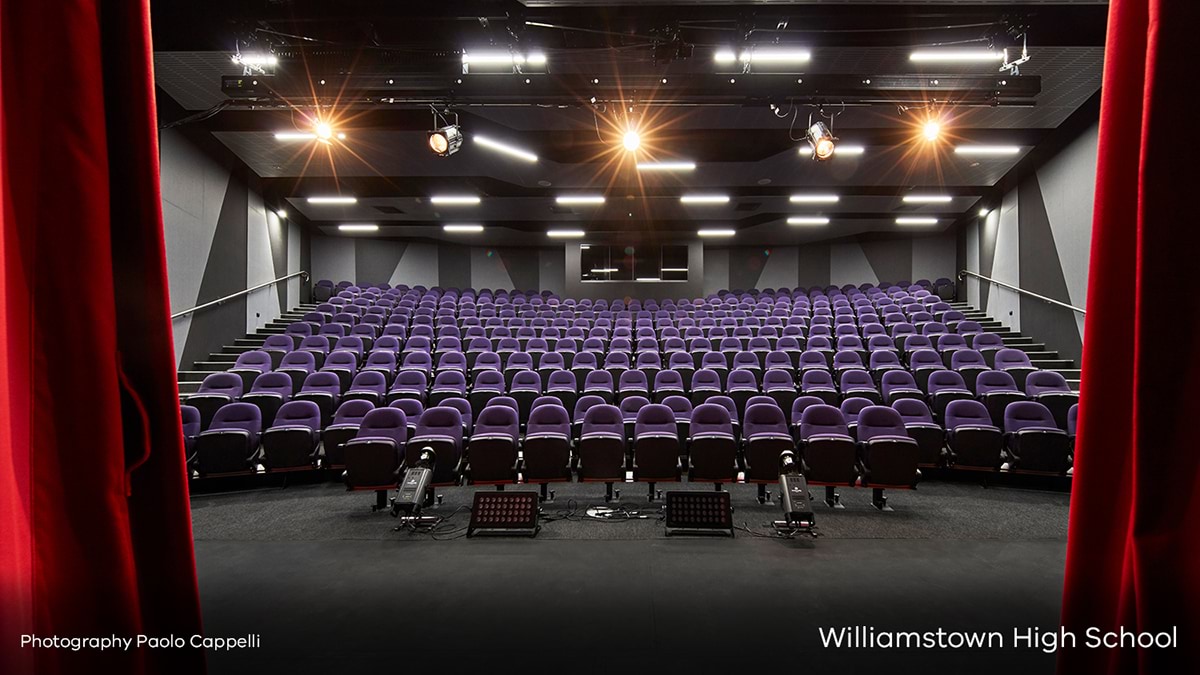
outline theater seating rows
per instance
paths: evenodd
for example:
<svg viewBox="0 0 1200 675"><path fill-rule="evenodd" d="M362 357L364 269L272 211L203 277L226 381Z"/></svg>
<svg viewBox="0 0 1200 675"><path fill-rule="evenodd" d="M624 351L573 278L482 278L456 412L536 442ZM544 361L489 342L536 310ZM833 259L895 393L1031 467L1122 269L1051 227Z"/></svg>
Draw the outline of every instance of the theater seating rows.
<svg viewBox="0 0 1200 675"><path fill-rule="evenodd" d="M1069 473L1075 395L1058 373L1034 369L1026 357L955 310L923 285L729 293L688 301L563 300L552 294L446 289L356 287L342 282L327 302L240 358L228 372L210 374L184 408L190 461L197 475L324 468L344 470L350 487L373 490L396 483L396 473L422 447L436 449L438 484L544 483L561 480L620 482L627 477L652 484L680 479L719 483L739 480L764 485L776 481L778 453L797 448L811 483L831 485L912 486L921 467Z"/></svg>

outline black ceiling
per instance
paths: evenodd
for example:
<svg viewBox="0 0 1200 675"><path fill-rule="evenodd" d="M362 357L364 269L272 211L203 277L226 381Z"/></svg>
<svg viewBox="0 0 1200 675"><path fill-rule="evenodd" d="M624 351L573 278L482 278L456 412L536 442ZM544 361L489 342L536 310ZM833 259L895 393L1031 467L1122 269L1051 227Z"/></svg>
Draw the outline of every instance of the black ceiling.
<svg viewBox="0 0 1200 675"><path fill-rule="evenodd" d="M960 0L947 4L892 1L777 3L623 3L564 0L541 2L386 2L382 0L155 0L153 7L157 85L176 105L163 105L163 124L215 106L228 107L190 126L192 134L210 132L263 179L268 200L330 232L338 222L376 222L384 235L455 239L506 245L545 245L548 227L580 227L599 237L633 231L691 237L698 227L721 225L738 229L737 243L763 244L913 231L894 222L915 209L900 198L912 190L955 194L953 202L916 208L939 218L938 231L979 207L1010 172L1099 91L1102 66L1106 3ZM1024 33L1031 57L1017 76L984 66L916 68L907 58L912 48L939 45L1013 47ZM713 62L714 50L754 44L802 46L813 54L801 72L727 72ZM485 48L545 52L547 73L463 75L460 50ZM273 50L280 58L277 76L253 81L271 92L252 99L222 93L221 77L243 73L229 58L234 50ZM801 131L819 110L833 117L841 144L863 146L864 153L820 163L810 160ZM436 158L425 146L431 103L456 111L467 140L457 155ZM295 128L316 105L337 119L346 140L330 145L276 141L274 132ZM697 167L685 173L641 173L620 146L620 132L630 119L647 130L639 159L687 159ZM934 110L948 123L947 140L933 145L915 140L914 126ZM1019 145L1021 153L997 158L961 157L952 151L960 143ZM536 152L536 164L513 159L474 144L481 133ZM839 193L843 199L833 206L790 204L787 196L807 190ZM557 193L605 192L603 207L556 206ZM339 191L361 198L353 207L309 205L302 197ZM478 206L443 207L427 202L434 194L474 194L484 198ZM680 205L680 194L728 193L728 205ZM442 235L441 224L468 222L488 226L482 235ZM828 227L788 226L787 215L829 215ZM881 87L881 82L902 82L908 91Z"/></svg>

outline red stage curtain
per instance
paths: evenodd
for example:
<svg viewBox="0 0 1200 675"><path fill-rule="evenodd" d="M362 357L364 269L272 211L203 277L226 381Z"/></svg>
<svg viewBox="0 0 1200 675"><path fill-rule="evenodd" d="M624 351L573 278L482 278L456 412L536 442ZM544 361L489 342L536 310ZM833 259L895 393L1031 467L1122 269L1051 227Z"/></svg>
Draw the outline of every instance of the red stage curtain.
<svg viewBox="0 0 1200 675"><path fill-rule="evenodd" d="M0 672L198 673L204 670L203 653L195 650L78 651L17 649L20 634L75 636L200 633L200 619L176 387L163 242L148 1L144 0L4 0L0 8L0 178L4 195L0 239L0 540L0 641Z"/></svg>
<svg viewBox="0 0 1200 675"><path fill-rule="evenodd" d="M1200 144L1192 61L1200 4L1191 0L1111 0L1100 122L1097 185L1084 349L1081 400L1064 595L1063 624L1080 633L1092 625L1106 630L1161 631L1178 625L1180 648L1173 650L1070 649L1059 653L1059 673L1178 673L1199 671L1197 604L1200 599L1200 444L1195 420L1200 411L1200 360L1191 353L1200 341L1200 308L1195 291L1198 247L1196 150Z"/></svg>

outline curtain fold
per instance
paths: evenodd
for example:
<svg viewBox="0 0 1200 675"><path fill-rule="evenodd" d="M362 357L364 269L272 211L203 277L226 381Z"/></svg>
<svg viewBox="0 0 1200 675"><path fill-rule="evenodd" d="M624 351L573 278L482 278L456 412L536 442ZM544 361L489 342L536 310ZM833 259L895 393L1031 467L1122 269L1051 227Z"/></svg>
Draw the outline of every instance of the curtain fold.
<svg viewBox="0 0 1200 675"><path fill-rule="evenodd" d="M1197 603L1200 599L1200 457L1192 419L1200 410L1200 361L1189 353L1200 337L1200 310L1192 290L1198 245L1194 196L1198 177L1194 154L1200 143L1189 56L1200 16L1200 4L1186 0L1111 0L1102 99L1079 423L1062 615L1063 625L1081 636L1090 626L1106 631L1162 631L1177 627L1181 645L1175 649L1089 649L1082 646L1059 653L1058 671L1067 674L1198 672Z"/></svg>
<svg viewBox="0 0 1200 675"><path fill-rule="evenodd" d="M0 8L0 130L0 172L4 204L0 237L0 322L0 575L0 625L5 631L0 670L8 672L198 673L204 670L203 652L195 650L72 651L15 649L12 643L20 633L67 636L195 634L201 629L167 299L148 1L4 0Z"/></svg>

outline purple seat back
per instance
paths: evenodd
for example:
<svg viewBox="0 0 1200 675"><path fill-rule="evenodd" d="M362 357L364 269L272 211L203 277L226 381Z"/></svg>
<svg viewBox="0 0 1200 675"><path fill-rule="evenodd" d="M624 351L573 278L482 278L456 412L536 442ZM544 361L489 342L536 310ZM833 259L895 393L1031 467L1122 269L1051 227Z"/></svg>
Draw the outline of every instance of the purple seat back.
<svg viewBox="0 0 1200 675"><path fill-rule="evenodd" d="M584 391L591 391L600 390L609 392L613 391L613 381L612 374L605 370L594 370L587 373L584 384Z"/></svg>
<svg viewBox="0 0 1200 675"><path fill-rule="evenodd" d="M1017 401L1007 405L1004 412L1004 431L1009 433L1032 429L1059 430L1052 414L1043 404L1031 401Z"/></svg>
<svg viewBox="0 0 1200 675"><path fill-rule="evenodd" d="M577 380L573 372L566 370L558 370L550 373L547 385L547 391L569 391L573 392L577 391Z"/></svg>
<svg viewBox="0 0 1200 675"><path fill-rule="evenodd" d="M197 394L220 394L228 396L233 399L239 398L243 392L244 384L242 378L235 373L219 372L206 376L198 389Z"/></svg>
<svg viewBox="0 0 1200 675"><path fill-rule="evenodd" d="M637 410L634 432L635 439L647 434L669 434L676 437L678 433L674 411L666 405L660 404L645 404Z"/></svg>
<svg viewBox="0 0 1200 675"><path fill-rule="evenodd" d="M579 398L576 402L573 414L573 420L577 421L581 421L585 418L586 412L596 405L605 405L605 401L602 397L594 395L586 395Z"/></svg>
<svg viewBox="0 0 1200 675"><path fill-rule="evenodd" d="M309 401L292 401L282 405L276 413L272 428L289 427L306 427L314 434L318 432L321 425L320 410L316 403Z"/></svg>
<svg viewBox="0 0 1200 675"><path fill-rule="evenodd" d="M461 447L463 428L463 416L457 408L447 405L442 405L425 410L418 421L414 438L425 436L436 436L447 437ZM391 408L377 409L378 410L386 410Z"/></svg>
<svg viewBox="0 0 1200 675"><path fill-rule="evenodd" d="M526 432L527 436L542 434L560 434L564 436L569 436L570 430L570 417L565 408L560 405L547 404L533 407L528 417Z"/></svg>
<svg viewBox="0 0 1200 675"><path fill-rule="evenodd" d="M503 435L516 443L519 437L519 422L517 410L501 405L491 405L484 408L475 419L474 429L472 433L473 437L485 434L494 435Z"/></svg>
<svg viewBox="0 0 1200 675"><path fill-rule="evenodd" d="M353 399L340 404L334 414L332 422L333 425L352 424L360 424L364 416L376 407L369 401L361 399Z"/></svg>
<svg viewBox="0 0 1200 675"><path fill-rule="evenodd" d="M816 435L838 435L848 437L848 427L841 411L836 407L820 403L816 403L806 407L801 414L800 421L800 438L805 441Z"/></svg>
<svg viewBox="0 0 1200 675"><path fill-rule="evenodd" d="M366 413L361 422L355 437L356 439L389 440L395 443L398 448L403 448L408 436L408 420L404 411L394 407L383 407L374 409Z"/></svg>
<svg viewBox="0 0 1200 675"><path fill-rule="evenodd" d="M278 394L286 398L290 396L292 392L292 382L291 378L288 374L279 372L267 372L256 377L251 387L250 393L271 393Z"/></svg>
<svg viewBox="0 0 1200 675"><path fill-rule="evenodd" d="M765 372L763 376L763 391L768 392L776 390L782 390L793 391L795 388L795 381L790 371L781 369L773 369Z"/></svg>
<svg viewBox="0 0 1200 675"><path fill-rule="evenodd" d="M994 428L991 416L985 405L973 399L959 399L951 402L947 405L945 413L945 426L948 432L963 426L976 427L989 427Z"/></svg>
<svg viewBox="0 0 1200 675"><path fill-rule="evenodd" d="M252 447L257 445L258 438L262 430L261 413L257 406L247 403L229 403L219 408L215 414L207 430L212 431L240 429L250 433L250 443Z"/></svg>
<svg viewBox="0 0 1200 675"><path fill-rule="evenodd" d="M809 369L803 371L801 377L801 390L806 391L814 389L833 389L834 383L831 375L828 371L821 369Z"/></svg>
<svg viewBox="0 0 1200 675"><path fill-rule="evenodd" d="M603 433L615 435L624 440L624 422L621 410L615 406L604 404L602 400L597 404L593 405L587 409L582 421L581 438L593 433Z"/></svg>
<svg viewBox="0 0 1200 675"><path fill-rule="evenodd" d="M928 407L922 400L907 398L895 401L891 407L899 414L906 425L918 423L923 424L934 424L932 415Z"/></svg>
<svg viewBox="0 0 1200 675"><path fill-rule="evenodd" d="M1004 348L997 351L995 355L995 368L1002 370L1013 368L1030 368L1032 365L1028 357L1024 351L1018 349Z"/></svg>
<svg viewBox="0 0 1200 675"><path fill-rule="evenodd" d="M757 436L768 434L789 434L788 423L782 410L773 402L769 404L764 403L747 406L743 422L743 437L748 440L752 440Z"/></svg>
<svg viewBox="0 0 1200 675"><path fill-rule="evenodd" d="M895 409L885 406L871 405L862 409L858 415L857 436L859 441L863 442L882 437L897 437L908 438L903 418Z"/></svg>
<svg viewBox="0 0 1200 675"><path fill-rule="evenodd" d="M733 433L733 427L729 412L722 406L714 404L707 403L699 405L691 412L690 433L692 438L715 434L732 437Z"/></svg>
<svg viewBox="0 0 1200 675"><path fill-rule="evenodd" d="M754 373L748 370L743 369L741 370L734 370L729 373L726 387L726 391L743 391L747 390L758 391L757 381Z"/></svg>
<svg viewBox="0 0 1200 675"><path fill-rule="evenodd" d="M976 379L976 393L981 396L985 394L997 392L1017 392L1018 390L1014 379L1011 374L1000 370L990 370L981 372Z"/></svg>
<svg viewBox="0 0 1200 675"><path fill-rule="evenodd" d="M950 370L939 370L930 374L927 386L927 392L931 395L935 394L943 390L966 390L965 382L960 373Z"/></svg>

